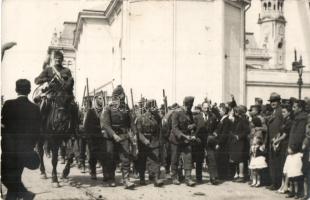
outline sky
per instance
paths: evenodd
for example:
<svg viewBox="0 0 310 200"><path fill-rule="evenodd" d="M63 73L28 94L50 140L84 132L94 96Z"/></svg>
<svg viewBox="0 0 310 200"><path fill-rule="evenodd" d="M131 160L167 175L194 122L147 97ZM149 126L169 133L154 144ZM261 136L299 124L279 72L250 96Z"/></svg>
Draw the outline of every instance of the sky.
<svg viewBox="0 0 310 200"><path fill-rule="evenodd" d="M20 78L26 78L32 82L32 92L35 88L34 79L41 72L43 61L46 59L48 44L49 46L55 27L58 32L62 30L64 20L65 21L76 21L78 16L78 12L85 8L90 8L101 2L103 0L3 0L1 10L1 43L14 41L18 44L8 51L7 51L3 59L1 69L1 92L5 99L8 99L16 97L15 88L15 81Z"/></svg>
<svg viewBox="0 0 310 200"><path fill-rule="evenodd" d="M2 62L1 71L1 94L7 99L16 97L15 90L15 81L20 78L28 78L32 83L32 92L35 88L34 79L42 70L42 65L47 53L47 48L50 43L52 35L56 27L57 32L62 31L63 21L76 21L79 11L86 8L92 8L106 0L2 0L1 15L1 43L13 41L17 42L18 45L7 51ZM259 38L259 27L257 24L258 14L260 10L260 0L252 0L252 5L247 14L247 31L251 32L255 32L257 38ZM287 10L290 8L287 8L286 12L291 13L296 12L296 10ZM297 0L288 0L292 2ZM291 49L293 50L293 45Z"/></svg>

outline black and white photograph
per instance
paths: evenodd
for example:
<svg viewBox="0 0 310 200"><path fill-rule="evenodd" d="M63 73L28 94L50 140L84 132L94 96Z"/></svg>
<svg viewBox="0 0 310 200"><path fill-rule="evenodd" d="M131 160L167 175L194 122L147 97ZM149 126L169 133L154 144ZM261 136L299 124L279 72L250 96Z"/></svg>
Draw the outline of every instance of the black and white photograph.
<svg viewBox="0 0 310 200"><path fill-rule="evenodd" d="M310 200L310 0L1 0L1 169L1 199L8 200L249 200L280 200L289 199Z"/></svg>

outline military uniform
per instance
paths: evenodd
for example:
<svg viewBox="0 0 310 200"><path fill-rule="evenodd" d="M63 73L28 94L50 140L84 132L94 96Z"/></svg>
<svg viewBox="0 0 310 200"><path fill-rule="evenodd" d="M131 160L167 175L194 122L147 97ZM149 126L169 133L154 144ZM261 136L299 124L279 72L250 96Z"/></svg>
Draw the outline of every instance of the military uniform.
<svg viewBox="0 0 310 200"><path fill-rule="evenodd" d="M106 143L106 152L107 156L105 164L107 168L107 172L106 177L110 182L110 186L115 186L115 171L117 162L118 155L121 162L121 167L122 175L124 182L126 188L132 188L134 185L129 181L130 163L130 142L129 133L131 126L131 116L130 111L128 105L124 101L118 102L114 99L112 103L105 108L101 116L100 123L101 121L101 126L104 130L107 138ZM115 96L123 94L123 89L119 85L113 92L112 96ZM119 141L116 141L116 137L120 139Z"/></svg>
<svg viewBox="0 0 310 200"><path fill-rule="evenodd" d="M149 179L151 180L155 179L155 186L159 186L163 183L159 180L160 178L160 121L160 117L153 114L149 111L146 112L137 119L137 129L139 136L139 148L138 165L138 169L141 183L144 184L145 182L145 174L146 166L150 167L148 171L149 173Z"/></svg>
<svg viewBox="0 0 310 200"><path fill-rule="evenodd" d="M183 162L183 166L185 171L185 178L186 182L189 186L193 186L195 183L191 180L192 160L192 150L191 145L189 140L185 139L185 137L191 137L191 135L194 131L194 123L192 113L190 110L188 111L183 107L176 109L172 116L172 130L169 139L171 143L171 166L173 182L175 184L179 184L177 177L178 170L179 164L179 160L182 159L184 163ZM193 97L191 98L185 98L184 103L186 105L188 100L193 104Z"/></svg>

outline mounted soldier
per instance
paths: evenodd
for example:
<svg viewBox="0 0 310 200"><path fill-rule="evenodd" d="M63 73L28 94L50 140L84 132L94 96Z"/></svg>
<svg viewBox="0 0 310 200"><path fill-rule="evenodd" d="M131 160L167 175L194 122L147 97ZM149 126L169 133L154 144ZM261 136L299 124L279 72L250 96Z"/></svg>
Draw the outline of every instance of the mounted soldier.
<svg viewBox="0 0 310 200"><path fill-rule="evenodd" d="M47 66L35 80L36 84L40 85L34 93L35 96L34 101L40 104L40 109L43 120L42 127L45 138L47 136L49 140L49 144L52 149L52 162L53 168L52 177L52 181L58 188L58 182L56 169L58 158L58 150L63 142L68 141L75 132L75 126L77 125L78 117L78 111L76 103L74 101L73 89L74 81L70 69L63 67L62 63L63 61L63 54L58 50L54 52L54 62L51 66ZM68 176L70 169L70 165L73 161L73 155L70 153L67 163L63 172L64 179ZM40 172L46 177L45 170ZM43 161L43 155L41 152L41 161Z"/></svg>

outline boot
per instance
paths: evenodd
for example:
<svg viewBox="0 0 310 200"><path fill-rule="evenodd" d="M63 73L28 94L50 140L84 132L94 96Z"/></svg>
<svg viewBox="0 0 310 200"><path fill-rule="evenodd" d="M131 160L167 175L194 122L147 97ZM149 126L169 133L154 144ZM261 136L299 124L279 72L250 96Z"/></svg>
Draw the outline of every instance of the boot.
<svg viewBox="0 0 310 200"><path fill-rule="evenodd" d="M178 179L177 172L174 170L172 170L172 176L171 174L172 182L174 185L180 185L181 184L179 180Z"/></svg>
<svg viewBox="0 0 310 200"><path fill-rule="evenodd" d="M164 185L164 183L162 179L158 178L159 176L158 174L155 178L154 185L156 187L160 187Z"/></svg>
<svg viewBox="0 0 310 200"><path fill-rule="evenodd" d="M146 183L144 173L140 172L142 173L139 173L140 183L140 185L146 185Z"/></svg>
<svg viewBox="0 0 310 200"><path fill-rule="evenodd" d="M135 186L135 184L128 179L125 179L124 182L125 189L133 189Z"/></svg>
<svg viewBox="0 0 310 200"><path fill-rule="evenodd" d="M185 181L186 185L191 187L195 186L196 183L195 182L191 180L191 170L185 170Z"/></svg>
<svg viewBox="0 0 310 200"><path fill-rule="evenodd" d="M96 173L91 173L90 175L92 180L97 180Z"/></svg>
<svg viewBox="0 0 310 200"><path fill-rule="evenodd" d="M129 180L129 171L125 170L123 170L122 174L123 178L123 182L125 187L125 189L133 189L135 186L135 184Z"/></svg>

